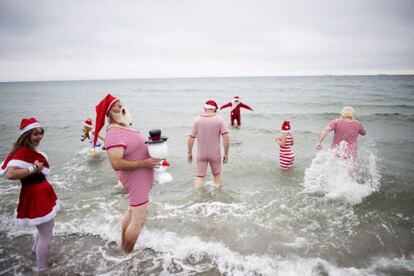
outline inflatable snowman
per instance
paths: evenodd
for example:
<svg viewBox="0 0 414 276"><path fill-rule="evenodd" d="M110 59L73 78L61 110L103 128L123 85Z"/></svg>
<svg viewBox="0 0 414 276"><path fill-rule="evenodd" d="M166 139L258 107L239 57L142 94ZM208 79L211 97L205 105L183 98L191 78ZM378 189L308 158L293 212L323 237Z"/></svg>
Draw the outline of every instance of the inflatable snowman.
<svg viewBox="0 0 414 276"><path fill-rule="evenodd" d="M168 183L172 181L172 175L166 171L169 165L170 165L166 159L168 155L168 147L166 142L168 137L161 136L161 130L156 129L148 132L150 136L147 142L149 144L148 148L150 156L157 159L164 159L160 162L160 166L154 169L155 173L155 181L160 184L164 184Z"/></svg>

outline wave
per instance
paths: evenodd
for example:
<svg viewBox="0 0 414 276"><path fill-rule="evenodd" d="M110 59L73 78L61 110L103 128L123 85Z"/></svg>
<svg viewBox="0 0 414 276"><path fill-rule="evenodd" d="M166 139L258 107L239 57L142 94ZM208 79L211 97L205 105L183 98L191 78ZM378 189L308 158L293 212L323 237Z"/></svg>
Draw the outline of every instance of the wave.
<svg viewBox="0 0 414 276"><path fill-rule="evenodd" d="M394 119L403 120L414 121L414 114L404 114L396 112L394 113L375 113L371 115L364 115L359 117L362 119L367 120L386 119Z"/></svg>
<svg viewBox="0 0 414 276"><path fill-rule="evenodd" d="M132 254L125 255L120 252L117 245L112 242L105 243L87 235L79 236L75 235L55 236L53 244L61 244L66 240L70 241L59 249L55 249L52 257L53 265L49 272L53 274L70 274L76 271L84 274L109 275L195 275L201 274L224 275L336 275L404 275L414 272L414 263L413 256L376 256L369 259L364 265L352 266L342 266L320 257L298 257L294 256L282 257L278 255L262 254L245 254L237 252L220 242L210 241L205 241L195 236L180 236L173 232L151 229L144 229L141 234L138 245ZM2 261L10 261L13 265L13 272L24 275L30 268L30 262L17 252L22 249L10 246ZM10 266L2 266L0 270L0 274L7 274ZM95 244L89 248L90 243Z"/></svg>
<svg viewBox="0 0 414 276"><path fill-rule="evenodd" d="M252 116L259 119L273 120L281 120L288 119L294 121L302 121L312 119L322 120L327 121L339 118L339 114L334 112L310 112L299 114L301 113L271 113L273 114L259 113L258 112ZM410 122L414 122L414 113L406 114L398 112L388 113L387 112L383 113L376 112L371 114L365 114L357 115L357 119L363 121L390 120L402 120Z"/></svg>
<svg viewBox="0 0 414 276"><path fill-rule="evenodd" d="M338 156L343 156L347 145L344 142L333 151L320 151L312 161L310 167L305 170L305 175L303 184L304 188L304 193L310 193L321 194L325 199L341 200L353 205L361 203L363 199L379 189L380 183L380 176L377 164L377 158L375 154L365 147L359 154L360 158L356 163L351 159L338 158Z"/></svg>

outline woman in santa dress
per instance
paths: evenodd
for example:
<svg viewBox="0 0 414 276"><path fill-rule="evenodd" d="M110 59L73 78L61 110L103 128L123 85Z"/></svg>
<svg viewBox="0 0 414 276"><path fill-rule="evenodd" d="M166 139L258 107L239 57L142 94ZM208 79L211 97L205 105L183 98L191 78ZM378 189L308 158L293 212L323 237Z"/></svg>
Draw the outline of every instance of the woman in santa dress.
<svg viewBox="0 0 414 276"><path fill-rule="evenodd" d="M20 136L14 144L12 150L7 157L1 164L0 174L5 176L11 180L20 180L22 184L20 193L18 206L16 212L16 223L22 225L33 225L37 227L38 232L32 248L31 254L36 253L36 264L35 271L43 271L47 269L50 242L52 237L54 224L54 219L60 209L60 204L52 187L46 178L50 173L48 160L46 155L38 150L40 142L43 137L44 131L37 119L33 118L25 118L21 121L20 128Z"/></svg>

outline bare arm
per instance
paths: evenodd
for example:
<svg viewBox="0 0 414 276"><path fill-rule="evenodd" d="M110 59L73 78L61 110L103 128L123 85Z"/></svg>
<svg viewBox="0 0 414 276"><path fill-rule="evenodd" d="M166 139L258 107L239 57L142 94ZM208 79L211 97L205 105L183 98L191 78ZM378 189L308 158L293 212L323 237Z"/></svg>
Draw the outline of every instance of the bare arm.
<svg viewBox="0 0 414 276"><path fill-rule="evenodd" d="M111 165L113 169L118 171L119 170L125 171L134 170L140 168L153 168L159 165L161 159L150 158L142 160L127 160L123 159L124 149L125 148L119 147L115 147L107 150L108 157Z"/></svg>
<svg viewBox="0 0 414 276"><path fill-rule="evenodd" d="M194 143L195 138L191 136L189 136L188 141L188 155L187 159L189 163L192 163L192 150Z"/></svg>
<svg viewBox="0 0 414 276"><path fill-rule="evenodd" d="M8 169L6 175L7 179L11 180L15 180L22 179L28 176L33 173L36 173L41 172L44 166L43 167L43 163L36 160L33 166L29 168L22 168L12 167Z"/></svg>
<svg viewBox="0 0 414 276"><path fill-rule="evenodd" d="M322 145L321 144L326 137L329 132L333 130L329 125L327 126L321 131L318 141L316 145L316 149L318 150L322 149Z"/></svg>
<svg viewBox="0 0 414 276"><path fill-rule="evenodd" d="M366 132L363 126L361 124L361 128L359 132L360 135L365 136L366 134Z"/></svg>
<svg viewBox="0 0 414 276"><path fill-rule="evenodd" d="M280 147L281 147L285 146L286 140L286 136L285 134L281 134L277 139L276 137L276 140Z"/></svg>
<svg viewBox="0 0 414 276"><path fill-rule="evenodd" d="M222 135L223 139L224 154L223 159L223 164L226 164L228 161L229 145L229 137L228 133Z"/></svg>

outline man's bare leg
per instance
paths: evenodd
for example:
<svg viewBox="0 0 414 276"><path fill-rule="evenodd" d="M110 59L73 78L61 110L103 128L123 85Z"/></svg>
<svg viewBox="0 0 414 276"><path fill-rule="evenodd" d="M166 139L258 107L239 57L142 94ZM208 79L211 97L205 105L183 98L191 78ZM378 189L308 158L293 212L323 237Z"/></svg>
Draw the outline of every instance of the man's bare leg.
<svg viewBox="0 0 414 276"><path fill-rule="evenodd" d="M221 186L221 174L219 173L215 175L214 176L214 182L217 188L220 188Z"/></svg>
<svg viewBox="0 0 414 276"><path fill-rule="evenodd" d="M147 211L148 203L142 205L134 207L130 207L131 213L131 218L130 222L127 227L125 232L124 243L124 252L129 253L133 251L135 244L138 238L142 228L146 220L147 216Z"/></svg>
<svg viewBox="0 0 414 276"><path fill-rule="evenodd" d="M194 188L196 189L200 189L203 188L203 183L204 177L196 177L194 184Z"/></svg>
<svg viewBox="0 0 414 276"><path fill-rule="evenodd" d="M125 250L125 233L127 228L130 223L132 214L131 207L129 207L126 214L123 217L121 223L121 246L122 250Z"/></svg>

